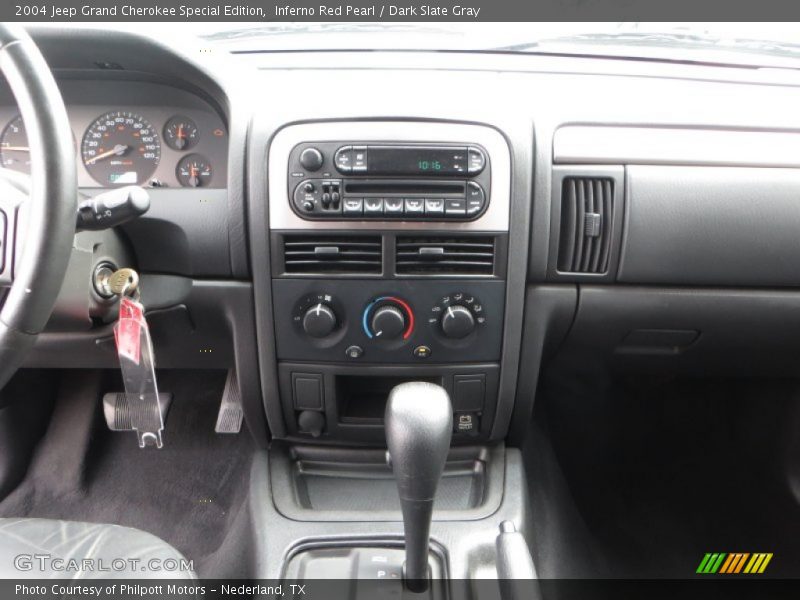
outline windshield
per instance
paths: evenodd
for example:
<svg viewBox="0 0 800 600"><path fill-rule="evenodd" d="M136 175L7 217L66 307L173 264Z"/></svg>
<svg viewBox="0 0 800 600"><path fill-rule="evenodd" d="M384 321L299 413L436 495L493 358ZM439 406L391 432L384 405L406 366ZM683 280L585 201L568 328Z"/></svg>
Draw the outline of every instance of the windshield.
<svg viewBox="0 0 800 600"><path fill-rule="evenodd" d="M800 57L800 41L795 23L592 23L287 23L193 24L202 38L233 52L325 50L477 51L483 52L571 54L635 57L712 62L741 62L797 68L796 60Z"/></svg>

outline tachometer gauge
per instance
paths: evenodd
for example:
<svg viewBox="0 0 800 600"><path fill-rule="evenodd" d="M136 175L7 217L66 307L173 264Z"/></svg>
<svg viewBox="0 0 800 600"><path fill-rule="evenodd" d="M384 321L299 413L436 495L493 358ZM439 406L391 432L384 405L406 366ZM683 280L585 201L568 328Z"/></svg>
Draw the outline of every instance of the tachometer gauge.
<svg viewBox="0 0 800 600"><path fill-rule="evenodd" d="M182 186L187 187L207 187L210 183L212 176L212 169L208 160L204 157L198 154L192 154L183 158L178 164L176 171L176 175Z"/></svg>
<svg viewBox="0 0 800 600"><path fill-rule="evenodd" d="M178 115L171 118L166 124L164 128L164 138L168 146L174 150L183 151L188 150L196 145L199 138L199 134L198 129L194 121L187 117Z"/></svg>
<svg viewBox="0 0 800 600"><path fill-rule="evenodd" d="M25 127L21 116L17 116L11 121L7 125L0 136L0 164L6 168L25 173L30 173L30 169L31 159Z"/></svg>
<svg viewBox="0 0 800 600"><path fill-rule="evenodd" d="M142 184L152 177L160 161L161 147L158 134L147 120L138 115L123 111L113 111L101 116L92 123L84 135L81 149L82 159L87 170L96 181L102 185L125 185Z"/></svg>

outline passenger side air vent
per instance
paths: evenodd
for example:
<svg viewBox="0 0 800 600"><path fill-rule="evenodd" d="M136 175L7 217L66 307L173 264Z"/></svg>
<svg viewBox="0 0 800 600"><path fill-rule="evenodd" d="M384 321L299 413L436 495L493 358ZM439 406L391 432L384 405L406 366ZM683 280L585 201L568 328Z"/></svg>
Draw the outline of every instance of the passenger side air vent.
<svg viewBox="0 0 800 600"><path fill-rule="evenodd" d="M291 274L380 274L382 270L382 241L380 236L363 237L359 236L317 235L284 235L283 243L284 271Z"/></svg>
<svg viewBox="0 0 800 600"><path fill-rule="evenodd" d="M495 238L491 236L435 237L414 237L398 236L396 244L396 273L404 275L448 274L463 275L492 275L494 271L495 247Z"/></svg>
<svg viewBox="0 0 800 600"><path fill-rule="evenodd" d="M612 230L614 210L614 180L608 178L566 177L562 184L561 215L558 261L558 271L566 273L602 274L607 273L612 242Z"/></svg>

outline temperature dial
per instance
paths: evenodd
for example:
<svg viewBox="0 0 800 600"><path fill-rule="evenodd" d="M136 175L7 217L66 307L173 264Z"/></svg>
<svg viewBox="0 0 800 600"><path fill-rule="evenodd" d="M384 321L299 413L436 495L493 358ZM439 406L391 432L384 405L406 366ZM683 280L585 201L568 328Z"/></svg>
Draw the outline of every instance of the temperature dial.
<svg viewBox="0 0 800 600"><path fill-rule="evenodd" d="M363 329L369 338L377 340L396 340L400 338L407 341L414 330L414 316L411 307L402 299L392 296L382 296L369 303L363 312L362 321Z"/></svg>
<svg viewBox="0 0 800 600"><path fill-rule="evenodd" d="M208 160L204 157L198 154L192 154L183 158L179 163L176 171L177 177L183 187L206 187L210 184L212 177L212 169Z"/></svg>
<svg viewBox="0 0 800 600"><path fill-rule="evenodd" d="M394 306L384 306L374 311L371 321L371 328L376 338L393 339L402 335L406 327L406 321L403 312L398 308Z"/></svg>

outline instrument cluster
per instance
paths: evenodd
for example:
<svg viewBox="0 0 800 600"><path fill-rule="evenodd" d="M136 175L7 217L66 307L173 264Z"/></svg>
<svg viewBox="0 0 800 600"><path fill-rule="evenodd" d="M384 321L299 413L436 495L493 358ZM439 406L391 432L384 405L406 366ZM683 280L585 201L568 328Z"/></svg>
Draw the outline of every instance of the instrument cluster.
<svg viewBox="0 0 800 600"><path fill-rule="evenodd" d="M103 111L88 118L88 107L82 107L83 119L73 114L80 111L68 106L79 166L79 182L82 187L113 187L127 185L138 185L149 187L223 188L226 182L226 165L227 133L221 122L206 118L199 119L180 112L166 113L166 109L153 110L151 115L145 110L118 108ZM24 121L16 112L6 122L0 134L0 163L2 167L26 173L30 173L30 154ZM80 138L74 136L80 130Z"/></svg>

